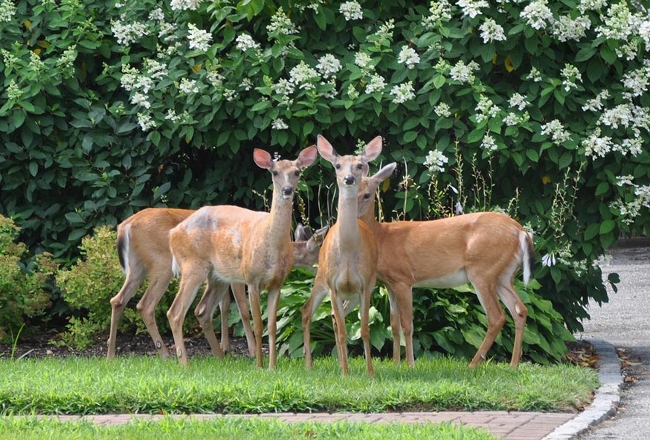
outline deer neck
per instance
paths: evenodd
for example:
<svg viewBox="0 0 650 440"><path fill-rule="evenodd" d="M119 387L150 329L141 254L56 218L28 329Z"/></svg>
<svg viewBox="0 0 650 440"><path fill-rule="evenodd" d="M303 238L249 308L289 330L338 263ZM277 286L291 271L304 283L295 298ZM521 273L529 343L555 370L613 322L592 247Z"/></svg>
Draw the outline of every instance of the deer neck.
<svg viewBox="0 0 650 440"><path fill-rule="evenodd" d="M357 218L358 212L357 187L341 189L339 196L337 216L338 230L340 241L340 246L342 250L350 249L353 250L359 246L359 228Z"/></svg>
<svg viewBox="0 0 650 440"><path fill-rule="evenodd" d="M292 198L286 199L278 191L274 191L270 212L266 219L266 236L269 237L269 241L273 243L290 242L291 240L290 234L291 230Z"/></svg>

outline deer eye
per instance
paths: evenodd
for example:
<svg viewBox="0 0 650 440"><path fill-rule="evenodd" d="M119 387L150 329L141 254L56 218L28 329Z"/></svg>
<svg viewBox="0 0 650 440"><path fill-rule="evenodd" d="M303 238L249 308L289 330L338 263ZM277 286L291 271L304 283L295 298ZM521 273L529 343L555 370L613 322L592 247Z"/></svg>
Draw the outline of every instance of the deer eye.
<svg viewBox="0 0 650 440"><path fill-rule="evenodd" d="M300 171L298 170L294 172L294 174L296 177L300 176Z"/></svg>
<svg viewBox="0 0 650 440"><path fill-rule="evenodd" d="M274 171L276 170L272 171L272 175L274 176L278 176L279 172L278 174L278 171Z"/></svg>
<svg viewBox="0 0 650 440"><path fill-rule="evenodd" d="M365 199L369 199L370 197L370 193L364 193L363 198Z"/></svg>
<svg viewBox="0 0 650 440"><path fill-rule="evenodd" d="M341 165L340 164L336 164L335 167L337 170L340 169L341 169Z"/></svg>
<svg viewBox="0 0 650 440"><path fill-rule="evenodd" d="M362 168L363 170L363 164L357 164L357 169L361 170Z"/></svg>

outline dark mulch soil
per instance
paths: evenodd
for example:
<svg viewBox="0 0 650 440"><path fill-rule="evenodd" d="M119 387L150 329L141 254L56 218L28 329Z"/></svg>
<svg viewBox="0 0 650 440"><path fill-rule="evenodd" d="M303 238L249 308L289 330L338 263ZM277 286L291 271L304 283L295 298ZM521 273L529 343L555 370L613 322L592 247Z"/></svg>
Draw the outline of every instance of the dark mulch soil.
<svg viewBox="0 0 650 440"><path fill-rule="evenodd" d="M106 339L98 339L96 343L83 350L76 350L51 344L52 335L37 335L19 339L14 349L13 344L0 344L0 358L10 358L13 350L13 358L36 358L51 357L60 358L73 356L94 357L106 357L107 346ZM117 356L139 355L157 356L156 352L151 339L147 334L131 335L117 334ZM568 344L569 351L565 362L596 369L596 363L598 358L591 345L585 341L577 341ZM190 357L201 355L210 355L211 351L205 338L201 335L185 339L186 346ZM230 337L231 354L237 356L248 356L248 351L246 339L241 337ZM168 348L173 354L173 337L164 338ZM269 353L266 345L262 351Z"/></svg>
<svg viewBox="0 0 650 440"><path fill-rule="evenodd" d="M98 339L94 345L82 350L75 350L70 348L58 346L49 342L53 339L52 335L43 335L20 338L14 349L12 344L0 344L0 358L8 358L12 356L12 350L14 358L36 358L51 357L60 358L73 356L92 357L105 357L107 350L107 339ZM148 334L130 335L118 334L116 347L118 356L138 355L158 356L152 341ZM209 345L203 336L186 338L185 344L190 356L207 355L211 353ZM248 356L246 338L230 337L231 354L239 356ZM164 339L171 353L173 353L173 339L170 335Z"/></svg>

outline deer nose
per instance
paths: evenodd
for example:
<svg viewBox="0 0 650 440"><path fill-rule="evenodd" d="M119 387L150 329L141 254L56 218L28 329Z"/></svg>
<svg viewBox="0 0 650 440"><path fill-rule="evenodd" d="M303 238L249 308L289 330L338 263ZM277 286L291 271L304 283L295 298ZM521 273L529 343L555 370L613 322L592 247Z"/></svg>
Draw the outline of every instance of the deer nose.
<svg viewBox="0 0 650 440"><path fill-rule="evenodd" d="M351 175L347 175L349 176L344 177L343 181L345 185L354 185L356 181L355 177Z"/></svg>
<svg viewBox="0 0 650 440"><path fill-rule="evenodd" d="M285 186L282 191L284 196L291 196L293 193L293 188L290 186Z"/></svg>

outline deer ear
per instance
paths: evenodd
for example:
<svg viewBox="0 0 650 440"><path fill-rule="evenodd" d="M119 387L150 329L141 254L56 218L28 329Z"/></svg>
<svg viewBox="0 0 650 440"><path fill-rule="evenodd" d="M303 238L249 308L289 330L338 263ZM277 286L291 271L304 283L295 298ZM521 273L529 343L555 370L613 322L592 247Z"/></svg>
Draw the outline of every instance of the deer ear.
<svg viewBox="0 0 650 440"><path fill-rule="evenodd" d="M368 143L364 149L363 157L366 162L371 161L378 157L382 150L382 137L377 135L372 141Z"/></svg>
<svg viewBox="0 0 650 440"><path fill-rule="evenodd" d="M322 157L331 163L333 163L339 156L331 144L321 135L317 135L317 147L318 151Z"/></svg>
<svg viewBox="0 0 650 440"><path fill-rule="evenodd" d="M381 182L390 176L395 169L397 164L394 162L387 165L382 168L376 173L372 177L373 180L377 180Z"/></svg>
<svg viewBox="0 0 650 440"><path fill-rule="evenodd" d="M297 163L298 161L298 167L302 169L307 167L313 164L313 163L317 158L318 154L317 147L313 145L308 147L301 151L298 158Z"/></svg>
<svg viewBox="0 0 650 440"><path fill-rule="evenodd" d="M306 241L311 237L311 231L300 223L299 222L296 226L294 233L294 240L295 242Z"/></svg>
<svg viewBox="0 0 650 440"><path fill-rule="evenodd" d="M253 158L255 162L259 167L267 170L271 168L272 159L270 154L264 150L256 148L254 151Z"/></svg>

